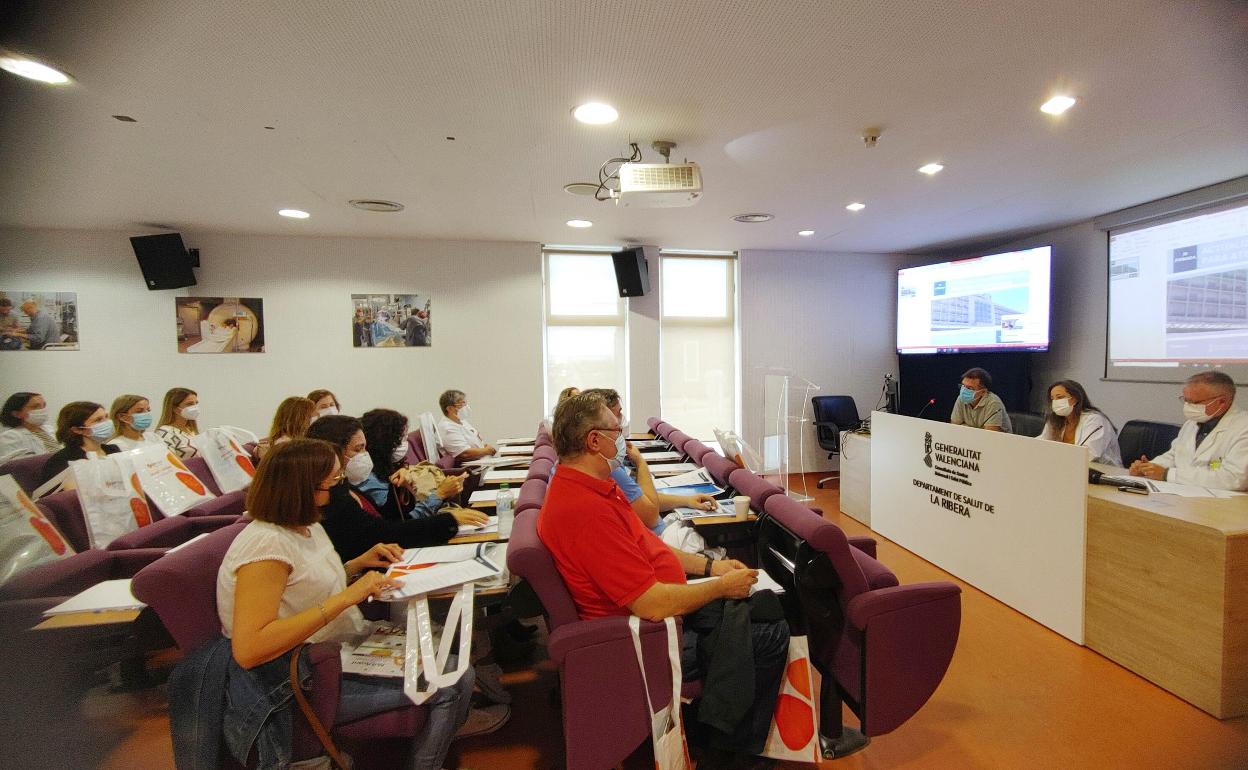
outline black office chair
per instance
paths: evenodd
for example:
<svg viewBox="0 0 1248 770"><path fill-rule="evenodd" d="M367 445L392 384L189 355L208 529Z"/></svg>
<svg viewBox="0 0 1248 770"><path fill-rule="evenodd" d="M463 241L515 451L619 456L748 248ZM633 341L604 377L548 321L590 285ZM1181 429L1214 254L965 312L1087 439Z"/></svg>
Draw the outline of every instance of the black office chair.
<svg viewBox="0 0 1248 770"><path fill-rule="evenodd" d="M1121 429L1118 437L1122 460L1128 466L1143 455L1151 459L1167 451L1182 427L1176 424L1141 420L1130 420Z"/></svg>
<svg viewBox="0 0 1248 770"><path fill-rule="evenodd" d="M851 430L857 428L861 423L854 400L850 395L834 395L832 396L817 396L811 398L819 446L829 452L829 459L838 455L840 450L839 433L843 430ZM834 475L818 480L817 488L823 488L825 483L839 479L839 472Z"/></svg>
<svg viewBox="0 0 1248 770"><path fill-rule="evenodd" d="M1013 434L1028 437L1036 437L1043 431L1045 420L1044 415L1027 412L1017 412L1009 411L1008 415L1011 422Z"/></svg>

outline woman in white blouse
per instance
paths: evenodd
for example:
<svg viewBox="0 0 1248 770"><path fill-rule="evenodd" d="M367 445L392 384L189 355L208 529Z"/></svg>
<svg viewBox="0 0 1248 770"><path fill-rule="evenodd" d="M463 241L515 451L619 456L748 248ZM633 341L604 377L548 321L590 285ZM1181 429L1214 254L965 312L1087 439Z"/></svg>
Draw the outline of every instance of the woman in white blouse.
<svg viewBox="0 0 1248 770"><path fill-rule="evenodd" d="M359 643L372 629L355 605L396 587L379 572L366 570L372 567L384 567L402 557L402 549L395 544L378 544L360 556L343 563L320 523L320 510L329 504L331 490L345 479L336 452L326 441L296 439L274 446L260 464L248 493L247 508L253 520L239 533L226 554L217 577L217 602L223 635L231 640L233 658L246 670L280 657L306 642L333 641ZM475 676L471 667L457 684L439 690L427 703L428 713L423 729L413 739L406 767L410 770L438 770L457 729L466 720ZM400 678L362 677L342 679L337 719L341 724L411 704Z"/></svg>
<svg viewBox="0 0 1248 770"><path fill-rule="evenodd" d="M131 450L152 442L161 443L161 439L152 431L154 415L151 411L149 399L140 395L126 394L117 397L113 402L109 412L116 434L105 444L116 446L124 451Z"/></svg>
<svg viewBox="0 0 1248 770"><path fill-rule="evenodd" d="M1083 386L1074 380L1063 380L1055 383L1048 388L1050 407L1046 412L1045 426L1038 438L1083 446L1089 448L1092 461L1121 467L1122 463L1116 430L1109 419L1092 405Z"/></svg>
<svg viewBox="0 0 1248 770"><path fill-rule="evenodd" d="M49 418L46 399L38 393L18 392L6 399L0 421L4 428L0 433L0 463L23 457L40 455L55 452L61 448L61 444L43 428Z"/></svg>
<svg viewBox="0 0 1248 770"><path fill-rule="evenodd" d="M196 392L187 388L176 387L169 390L165 395L158 427L154 434L166 443L173 452L184 459L196 456L198 451L192 440L198 434L197 421L199 414L199 402Z"/></svg>

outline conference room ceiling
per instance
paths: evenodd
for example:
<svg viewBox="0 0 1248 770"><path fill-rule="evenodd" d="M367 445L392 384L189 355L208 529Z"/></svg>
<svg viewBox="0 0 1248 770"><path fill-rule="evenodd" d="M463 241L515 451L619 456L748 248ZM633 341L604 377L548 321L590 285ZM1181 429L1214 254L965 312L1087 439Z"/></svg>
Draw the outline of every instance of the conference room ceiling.
<svg viewBox="0 0 1248 770"><path fill-rule="evenodd" d="M522 0L492 2L147 0L131 2L7 3L2 45L42 58L74 75L74 85L54 89L0 72L0 225L147 231L141 224L246 233L538 241L559 244L645 243L678 248L904 252L1049 228L1248 173L1248 14L1243 3L1128 0L1121 2L995 0L990 2ZM694 208L638 209L566 194L565 183L596 180L599 165L638 141L648 162L660 160L649 144L659 138L678 143L672 158L701 164L705 197ZM591 99L609 102L621 112L615 124L588 127L573 120L570 109ZM1038 112L1039 105L1058 90L1077 96L1079 104L1059 119ZM350 209L352 198L386 198L407 204L397 215ZM756 210L776 215L766 224L738 224L731 216ZM312 217L296 222L275 215L279 208L304 208ZM864 147L862 128L882 126L878 147ZM915 171L931 160L946 166L932 178ZM592 229L572 230L568 219L591 219ZM867 204L858 214L844 209L853 200Z"/></svg>

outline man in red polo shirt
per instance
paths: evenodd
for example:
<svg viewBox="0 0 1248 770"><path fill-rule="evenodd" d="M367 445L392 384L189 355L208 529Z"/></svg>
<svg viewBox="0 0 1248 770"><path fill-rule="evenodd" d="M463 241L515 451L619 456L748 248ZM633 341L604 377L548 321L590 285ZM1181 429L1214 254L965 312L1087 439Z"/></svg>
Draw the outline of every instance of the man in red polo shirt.
<svg viewBox="0 0 1248 770"><path fill-rule="evenodd" d="M588 393L563 400L556 411L551 435L560 460L550 484L538 520L538 535L549 550L582 618L635 614L650 621L693 613L717 599L745 599L758 574L737 560L716 560L670 548L641 522L611 476L620 424L600 396ZM761 752L787 652L788 628L782 621L752 625L742 642L753 654L757 684L748 701L762 708L749 707L733 740L722 740L723 748L740 754ZM685 627L682 661L687 675L699 664L698 631ZM718 579L693 584L686 583L686 575L712 576Z"/></svg>

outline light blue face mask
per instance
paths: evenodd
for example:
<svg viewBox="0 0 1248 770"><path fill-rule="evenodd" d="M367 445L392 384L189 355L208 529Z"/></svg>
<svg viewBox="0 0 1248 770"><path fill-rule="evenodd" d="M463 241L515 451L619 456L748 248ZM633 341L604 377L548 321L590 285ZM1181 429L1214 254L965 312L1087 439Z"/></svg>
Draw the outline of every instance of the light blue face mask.
<svg viewBox="0 0 1248 770"><path fill-rule="evenodd" d="M135 430L144 431L150 428L153 423L153 413L149 411L147 412L135 413L131 415L131 425Z"/></svg>
<svg viewBox="0 0 1248 770"><path fill-rule="evenodd" d="M960 386L959 399L962 403L970 404L975 398L976 391L965 386Z"/></svg>
<svg viewBox="0 0 1248 770"><path fill-rule="evenodd" d="M108 421L102 421L90 426L91 436L95 441L100 442L106 441L114 435L114 431L112 423Z"/></svg>
<svg viewBox="0 0 1248 770"><path fill-rule="evenodd" d="M617 453L616 458L618 462L623 463L627 456L627 446L626 441L622 433L616 438L615 442Z"/></svg>

